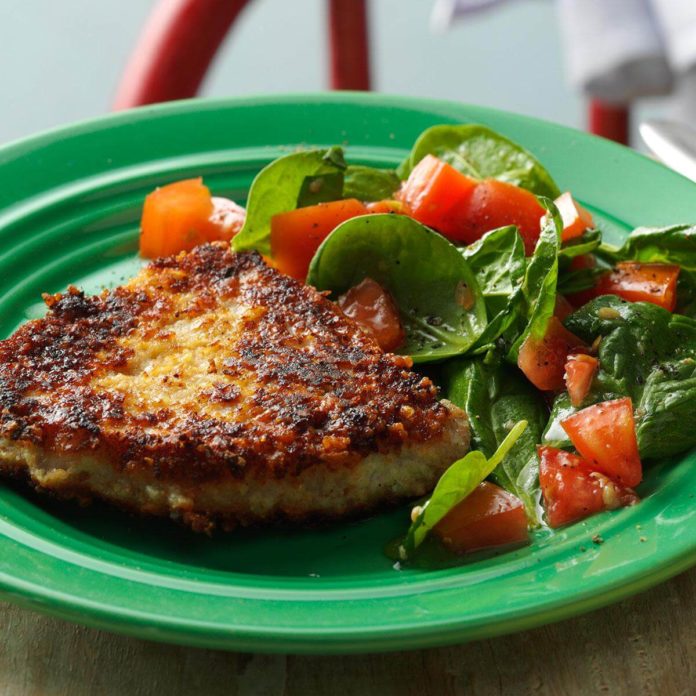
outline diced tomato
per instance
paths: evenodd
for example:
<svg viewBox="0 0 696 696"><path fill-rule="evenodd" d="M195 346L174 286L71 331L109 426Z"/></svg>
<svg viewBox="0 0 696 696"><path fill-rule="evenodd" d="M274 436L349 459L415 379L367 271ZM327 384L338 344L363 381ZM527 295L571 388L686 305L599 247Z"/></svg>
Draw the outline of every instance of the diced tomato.
<svg viewBox="0 0 696 696"><path fill-rule="evenodd" d="M517 225L525 245L525 250L528 255L533 251L540 232L540 219L546 213L533 194L512 184L491 179L477 181L460 173L452 166L431 155L427 155L420 161L395 196L407 206L414 219L435 229L453 241L468 244L473 243L490 230L507 225Z"/></svg>
<svg viewBox="0 0 696 696"><path fill-rule="evenodd" d="M648 264L633 262L621 262L611 273L600 277L595 289L595 296L613 294L633 302L650 302L673 312L676 307L676 287L680 270L679 266L663 264Z"/></svg>
<svg viewBox="0 0 696 696"><path fill-rule="evenodd" d="M524 242L526 256L532 254L539 236L541 227L540 221L545 211L532 193L511 184L493 179L485 179L477 185L465 209L458 214L462 220L459 239L469 244L477 240L487 231L507 225L516 225Z"/></svg>
<svg viewBox="0 0 696 696"><path fill-rule="evenodd" d="M554 314L560 321L564 321L567 317L575 311L574 308L566 298L562 294L557 294L555 303Z"/></svg>
<svg viewBox="0 0 696 696"><path fill-rule="evenodd" d="M575 271L589 269L596 267L597 263L596 258L593 254L582 254L572 258L569 265L570 271Z"/></svg>
<svg viewBox="0 0 696 696"><path fill-rule="evenodd" d="M380 200L382 201L369 202L365 204L368 212L374 214L397 214L410 215L410 212L406 204L398 200Z"/></svg>
<svg viewBox="0 0 696 696"><path fill-rule="evenodd" d="M209 189L203 185L201 177L177 182L156 189L145 198L141 221L140 252L143 257L153 258L175 254L183 250L189 250L207 240L207 230L209 218L213 211L213 206Z"/></svg>
<svg viewBox="0 0 696 696"><path fill-rule="evenodd" d="M225 198L211 197L210 191L202 182L201 178L180 181L158 188L146 197L141 221L140 254L148 258L171 255L190 250L200 244L219 240L228 241L242 228L246 214L244 208Z"/></svg>
<svg viewBox="0 0 696 696"><path fill-rule="evenodd" d="M583 254L572 258L569 265L569 271L577 271L595 268L597 264L596 257L592 254ZM565 296L572 307L577 308L581 307L595 297L597 292L594 287L574 293L570 293Z"/></svg>
<svg viewBox="0 0 696 696"><path fill-rule="evenodd" d="M576 407L580 406L590 391L591 385L599 366L599 362L597 358L586 354L573 354L568 356L568 360L565 365L565 381L571 404Z"/></svg>
<svg viewBox="0 0 696 696"><path fill-rule="evenodd" d="M576 308L580 308L599 295L595 287L591 288L574 293L570 293L566 295L569 302Z"/></svg>
<svg viewBox="0 0 696 696"><path fill-rule="evenodd" d="M471 494L452 509L438 522L433 531L446 547L457 553L465 553L485 548L522 543L528 541L527 520L522 501L515 496L496 485L489 482L482 482Z"/></svg>
<svg viewBox="0 0 696 696"><path fill-rule="evenodd" d="M224 241L230 241L242 228L246 218L246 212L245 208L226 198L220 197L212 197L213 211L209 219L211 226L211 232L217 235L217 239Z"/></svg>
<svg viewBox="0 0 696 696"><path fill-rule="evenodd" d="M311 259L323 240L341 223L351 218L367 214L367 208L357 199L346 199L300 208L273 216L271 220L271 246L272 256L278 269L299 280L305 280Z"/></svg>
<svg viewBox="0 0 696 696"><path fill-rule="evenodd" d="M539 481L546 508L549 525L555 528L587 517L602 511L635 504L640 500L633 490L616 483L606 476L591 469L587 462L578 456L562 450L547 446L538 446L540 460Z"/></svg>
<svg viewBox="0 0 696 696"><path fill-rule="evenodd" d="M566 329L557 317L553 315L549 322L545 336L540 340L534 339L530 334L519 349L518 360L518 365L527 378L540 390L549 391L560 391L564 385L564 370L567 357L572 351L585 348L582 340Z"/></svg>
<svg viewBox="0 0 696 696"><path fill-rule="evenodd" d="M390 294L375 281L370 278L366 278L357 285L350 289L338 299L338 304L346 315L356 320L364 328L374 335L383 351L394 351L403 343L405 336L396 304Z"/></svg>
<svg viewBox="0 0 696 696"><path fill-rule="evenodd" d="M463 210L474 192L477 182L461 173L450 165L431 155L426 155L415 167L396 195L397 199L406 205L412 217L423 224L433 228L454 241L469 242L463 235L461 218Z"/></svg>
<svg viewBox="0 0 696 696"><path fill-rule="evenodd" d="M623 485L633 487L639 484L642 478L642 470L637 441L632 402L629 397L599 403L579 411L560 423L574 446L591 467L615 480Z"/></svg>
<svg viewBox="0 0 696 696"><path fill-rule="evenodd" d="M562 219L563 224L562 241L566 241L582 235L586 230L594 227L594 221L591 213L576 201L569 192L565 192L554 201L558 209Z"/></svg>

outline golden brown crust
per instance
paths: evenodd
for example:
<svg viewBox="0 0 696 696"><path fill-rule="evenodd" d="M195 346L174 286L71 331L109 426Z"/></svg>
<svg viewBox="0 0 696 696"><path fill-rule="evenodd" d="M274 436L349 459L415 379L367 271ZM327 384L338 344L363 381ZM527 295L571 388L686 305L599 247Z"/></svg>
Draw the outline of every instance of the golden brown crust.
<svg viewBox="0 0 696 696"><path fill-rule="evenodd" d="M232 254L225 244L201 246L192 252L156 261L127 285L91 298L73 288L66 293L45 298L50 310L45 318L29 322L0 344L0 436L61 455L97 454L125 473L145 472L154 479L192 485L224 479L294 476L319 461L329 467L354 465L371 452L395 453L406 443L428 442L440 436L450 416L431 381L412 372L409 358L382 353L375 341L320 293L268 267L255 252Z"/></svg>

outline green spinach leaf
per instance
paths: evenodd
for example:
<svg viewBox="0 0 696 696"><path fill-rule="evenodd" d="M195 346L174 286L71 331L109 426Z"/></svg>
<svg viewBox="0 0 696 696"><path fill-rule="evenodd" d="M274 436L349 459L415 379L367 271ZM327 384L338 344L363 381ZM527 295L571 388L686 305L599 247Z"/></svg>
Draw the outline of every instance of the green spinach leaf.
<svg viewBox="0 0 696 696"><path fill-rule="evenodd" d="M473 244L462 249L462 253L474 272L485 299L489 317L494 316L505 309L511 297L519 287L524 276L526 265L524 244L515 226L508 226L488 232L479 240Z"/></svg>
<svg viewBox="0 0 696 696"><path fill-rule="evenodd" d="M640 227L632 231L621 247L614 247L603 243L598 252L602 257L613 263L620 261L632 260L644 262L665 263L677 264L684 270L696 273L696 226L684 224L667 227L657 228Z"/></svg>
<svg viewBox="0 0 696 696"><path fill-rule="evenodd" d="M420 509L399 549L402 560L409 559L426 537L428 533L449 511L467 497L499 464L505 457L526 428L526 422L521 421L512 427L505 438L492 456L488 459L481 451L473 451L451 465L440 478L431 496Z"/></svg>
<svg viewBox="0 0 696 696"><path fill-rule="evenodd" d="M416 141L410 155L397 171L401 178L406 178L418 162L429 153L447 162L466 175L476 178L496 178L524 188L536 194L554 198L560 195L560 191L548 172L531 153L493 130L477 124L466 125L437 125L425 130Z"/></svg>
<svg viewBox="0 0 696 696"><path fill-rule="evenodd" d="M567 242L564 242L559 252L560 259L567 260L568 264L572 258L593 252L600 247L602 241L600 230L596 229L586 231L582 236L573 239Z"/></svg>
<svg viewBox="0 0 696 696"><path fill-rule="evenodd" d="M613 296L603 296L593 300L569 317L564 324L568 329L589 343L601 336L598 354L600 365L587 404L630 395L634 405L639 449L643 458L657 458L679 453L696 444L696 321L691 318L674 314L650 303L630 303ZM552 420L551 430L556 433Z"/></svg>
<svg viewBox="0 0 696 696"><path fill-rule="evenodd" d="M536 447L540 442L548 417L548 410L541 395L516 369L504 364L499 360L474 359L455 359L445 364L442 377L443 392L448 399L465 410L469 419L472 435L472 447L480 450L488 457L492 456L509 431L510 425L520 420L528 421L528 427L491 475L492 480L524 501L529 521L536 526L539 522L539 504L538 461Z"/></svg>
<svg viewBox="0 0 696 696"><path fill-rule="evenodd" d="M336 172L332 173L320 174L305 177L298 195L296 207L300 208L315 205L326 202L339 200L343 198L344 176L342 172Z"/></svg>
<svg viewBox="0 0 696 696"><path fill-rule="evenodd" d="M564 295L580 292L594 287L599 276L606 272L610 268L600 261L595 267L570 270L573 259L581 255L592 254L598 249L601 243L601 234L599 230L595 229L586 232L580 237L574 239L569 242L563 243L559 251L559 264L557 292Z"/></svg>
<svg viewBox="0 0 696 696"><path fill-rule="evenodd" d="M408 217L399 215L382 214L357 217L342 223L327 238L318 249L310 265L307 282L320 290L330 290L336 297L369 276L390 292L399 308L406 335L406 343L401 352L409 354L417 363L438 360L463 353L476 341L486 325L485 304L474 274L458 249L440 235Z"/></svg>
<svg viewBox="0 0 696 696"><path fill-rule="evenodd" d="M566 449L571 447L571 443L565 431L561 426L561 422L579 410L571 405L568 393L565 391L557 395L553 403L548 423L545 428L540 442L551 445L558 448ZM590 396L582 406L591 405L595 400Z"/></svg>
<svg viewBox="0 0 696 696"><path fill-rule="evenodd" d="M346 170L343 192L343 198L355 198L364 202L377 201L387 199L392 199L401 182L393 169L379 169L367 166L355 165L349 165Z"/></svg>
<svg viewBox="0 0 696 696"><path fill-rule="evenodd" d="M274 215L296 209L306 187L311 186L307 183L308 177L332 176L342 176L345 165L341 148L331 148L327 150L310 150L291 154L280 158L269 164L257 175L252 184L248 198L246 220L242 230L233 238L232 246L235 251L255 249L264 254L270 254L270 227L271 219Z"/></svg>
<svg viewBox="0 0 696 696"><path fill-rule="evenodd" d="M647 459L669 456L683 452L696 445L696 415L696 358L688 357L675 361L666 361L656 366L649 374L638 403L636 428L641 456Z"/></svg>
<svg viewBox="0 0 696 696"><path fill-rule="evenodd" d="M557 287L557 292L564 295L576 293L595 287L599 277L609 270L605 267L598 266L593 268L585 268L572 271L563 272L559 271L559 277Z"/></svg>
<svg viewBox="0 0 696 696"><path fill-rule="evenodd" d="M529 335L540 340L545 334L548 323L554 312L555 306L558 275L558 258L562 228L562 222L556 206L549 199L539 199L548 210L542 230L534 252L528 264L521 288L522 300L521 318L525 322L522 329L512 336L512 343L506 358L516 364L519 348Z"/></svg>

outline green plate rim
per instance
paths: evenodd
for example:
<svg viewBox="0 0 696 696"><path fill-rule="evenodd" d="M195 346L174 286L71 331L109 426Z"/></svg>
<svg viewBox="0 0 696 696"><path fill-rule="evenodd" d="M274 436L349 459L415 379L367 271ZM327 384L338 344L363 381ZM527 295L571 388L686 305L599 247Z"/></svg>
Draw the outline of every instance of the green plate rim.
<svg viewBox="0 0 696 696"><path fill-rule="evenodd" d="M429 647L482 638L530 628L592 610L649 588L696 564L696 535L672 538L670 547L661 549L657 558L648 554L632 561L627 572L609 581L575 590L571 596L553 594L513 610L503 608L499 613L480 616L446 616L437 620L411 618L394 625L319 628L308 621L305 626L277 627L214 623L202 617L196 620L147 611L134 606L126 608L110 604L107 597L98 603L70 592L52 590L18 576L0 565L0 591L5 599L53 615L87 625L145 638L195 646L266 652L317 653L347 653ZM400 109L470 119L473 114L483 123L499 120L545 129L588 146L604 158L630 163L685 191L694 184L659 164L621 146L557 124L466 104L392 96L346 92L338 93L266 95L244 98L213 100L190 100L146 107L92 119L54 129L0 147L0 173L5 162L24 156L58 140L68 140L87 133L104 132L120 124L135 124L160 116L191 114L243 106L271 108L279 104L290 105L322 104L363 106L367 108ZM13 552L13 544L29 549L20 539L12 522L0 516L0 553ZM603 524L612 529L617 518L600 516ZM433 573L434 590L425 590L432 593L444 591L437 583L438 573ZM689 454L684 460L696 464L696 456ZM31 547L30 552L41 555L41 550ZM640 542L631 544L633 549L640 549ZM405 588L400 596L411 596ZM51 556L59 565L62 559ZM0 209L0 220L6 212Z"/></svg>

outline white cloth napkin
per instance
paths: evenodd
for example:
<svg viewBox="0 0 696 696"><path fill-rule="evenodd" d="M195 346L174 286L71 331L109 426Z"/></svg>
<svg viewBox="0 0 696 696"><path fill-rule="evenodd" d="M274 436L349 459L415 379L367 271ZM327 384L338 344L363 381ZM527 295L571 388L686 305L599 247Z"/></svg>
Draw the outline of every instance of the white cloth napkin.
<svg viewBox="0 0 696 696"><path fill-rule="evenodd" d="M668 93L672 87L672 71L666 57L660 30L654 16L649 0L558 0L560 28L570 82L590 96L607 102L626 103L637 97Z"/></svg>
<svg viewBox="0 0 696 696"><path fill-rule="evenodd" d="M650 0L654 14L660 26L666 50L671 66L676 73L681 73L689 71L696 67L696 0Z"/></svg>
<svg viewBox="0 0 696 696"><path fill-rule="evenodd" d="M557 0L559 22L569 78L573 84L591 97L614 103L626 103L638 97L666 94L671 91L676 80L678 86L694 82L691 76L696 69L696 0ZM513 0L435 0L431 18L431 27L436 31L443 31L455 21Z"/></svg>

